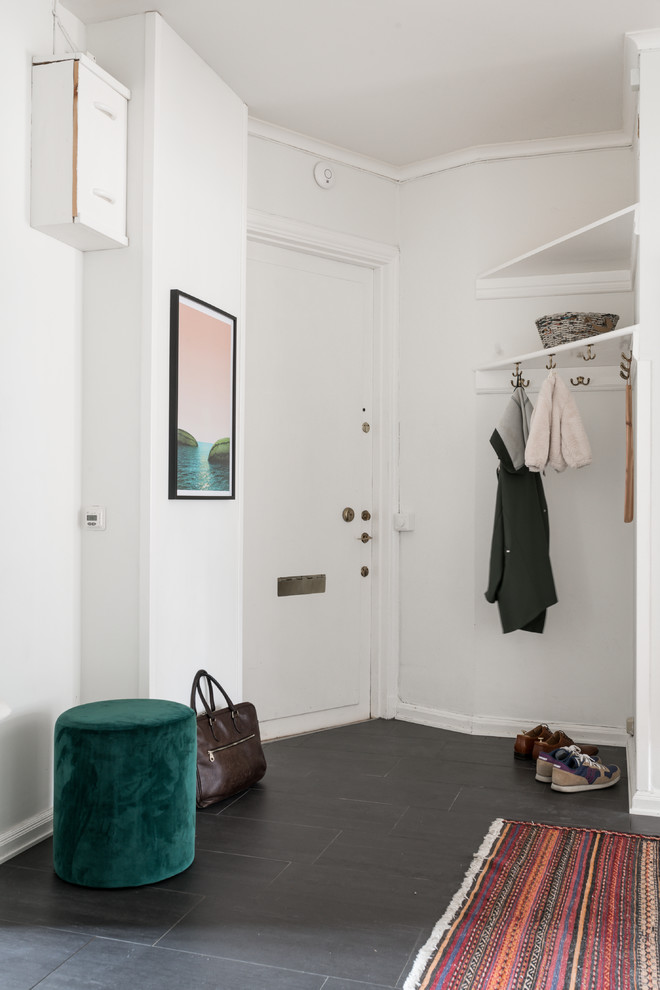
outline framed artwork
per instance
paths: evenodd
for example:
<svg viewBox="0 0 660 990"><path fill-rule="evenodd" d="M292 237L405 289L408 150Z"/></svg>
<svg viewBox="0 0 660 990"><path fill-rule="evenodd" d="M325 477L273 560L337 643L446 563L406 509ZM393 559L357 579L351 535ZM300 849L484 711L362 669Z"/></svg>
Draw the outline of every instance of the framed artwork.
<svg viewBox="0 0 660 990"><path fill-rule="evenodd" d="M170 290L170 415L169 440L169 498L220 499L235 499L235 424L236 318L220 309L178 290Z"/></svg>

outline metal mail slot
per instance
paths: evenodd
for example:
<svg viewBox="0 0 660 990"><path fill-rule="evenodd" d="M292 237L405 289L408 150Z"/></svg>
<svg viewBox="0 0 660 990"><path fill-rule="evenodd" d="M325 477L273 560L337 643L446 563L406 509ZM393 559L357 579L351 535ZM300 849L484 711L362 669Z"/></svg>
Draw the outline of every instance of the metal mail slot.
<svg viewBox="0 0 660 990"><path fill-rule="evenodd" d="M295 576L279 577L277 582L278 586L278 597L324 593L326 589L326 574L318 574L316 575L301 575Z"/></svg>

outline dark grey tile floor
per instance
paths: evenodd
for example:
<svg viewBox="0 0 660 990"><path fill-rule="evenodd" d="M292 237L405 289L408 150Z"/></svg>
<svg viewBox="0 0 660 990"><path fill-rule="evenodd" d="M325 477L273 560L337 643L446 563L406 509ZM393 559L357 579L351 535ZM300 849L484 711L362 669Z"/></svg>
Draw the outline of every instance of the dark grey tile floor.
<svg viewBox="0 0 660 990"><path fill-rule="evenodd" d="M186 872L153 886L115 890L93 890L66 884L53 875L50 840L0 866L0 986L5 990L305 990L370 990L401 987L413 959L452 898L494 817L660 834L660 819L632 817L627 813L627 781L597 793L562 795L535 781L533 765L512 759L512 739L473 737L404 722L376 720L266 744L268 773L257 787L236 798L198 813L196 860ZM610 749L601 754L609 762L625 763L625 751Z"/></svg>

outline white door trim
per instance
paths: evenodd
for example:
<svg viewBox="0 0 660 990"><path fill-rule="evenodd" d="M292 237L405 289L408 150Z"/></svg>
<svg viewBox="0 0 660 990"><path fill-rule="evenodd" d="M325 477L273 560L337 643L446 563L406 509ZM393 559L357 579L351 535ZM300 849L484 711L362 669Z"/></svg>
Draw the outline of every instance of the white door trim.
<svg viewBox="0 0 660 990"><path fill-rule="evenodd" d="M393 718L396 713L399 658L399 537L393 526L394 513L398 510L398 337L399 251L396 247L249 209L246 223L248 240L286 248L308 254L370 268L374 272L373 437L373 500L374 539L372 549L371 706L373 717Z"/></svg>

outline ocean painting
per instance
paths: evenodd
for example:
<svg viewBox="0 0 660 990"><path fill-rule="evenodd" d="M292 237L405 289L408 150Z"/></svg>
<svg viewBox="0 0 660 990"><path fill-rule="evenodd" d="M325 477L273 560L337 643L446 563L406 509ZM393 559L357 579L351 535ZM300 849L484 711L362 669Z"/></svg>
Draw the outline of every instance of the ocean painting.
<svg viewBox="0 0 660 990"><path fill-rule="evenodd" d="M233 444L235 420L235 317L174 289L171 301L171 377L170 498L234 498L234 453Z"/></svg>
<svg viewBox="0 0 660 990"><path fill-rule="evenodd" d="M177 488L181 491L191 491L228 492L230 487L229 454L230 449L228 437L226 443L226 456L221 460L212 461L208 458L215 444L201 442L194 446L178 443L177 460Z"/></svg>

